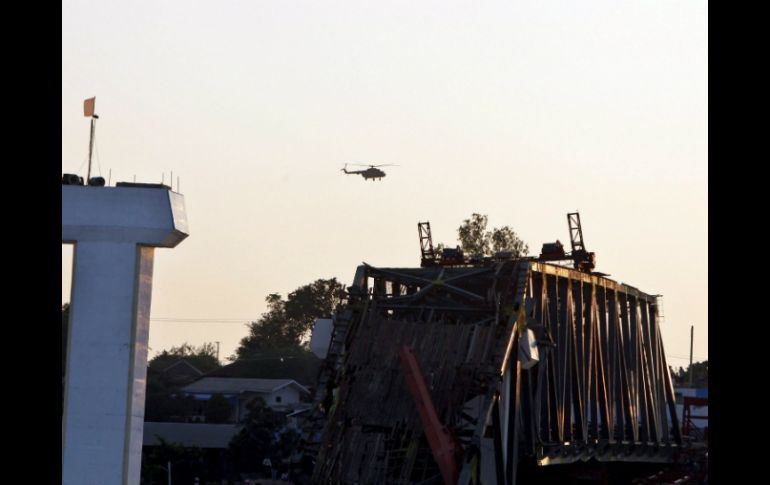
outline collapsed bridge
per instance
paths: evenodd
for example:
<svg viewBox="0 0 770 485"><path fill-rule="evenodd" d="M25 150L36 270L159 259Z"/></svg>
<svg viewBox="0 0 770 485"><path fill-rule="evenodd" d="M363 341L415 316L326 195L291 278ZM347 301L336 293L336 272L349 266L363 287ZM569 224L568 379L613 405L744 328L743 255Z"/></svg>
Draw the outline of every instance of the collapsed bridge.
<svg viewBox="0 0 770 485"><path fill-rule="evenodd" d="M331 343L319 378L317 400L325 415L317 421L321 437L313 479L315 483L417 483L424 482L510 484L533 470L590 459L605 462L667 462L681 443L673 389L660 334L656 297L602 276L527 258L510 258L452 267L378 268L365 264L358 267L345 307L335 315Z"/></svg>

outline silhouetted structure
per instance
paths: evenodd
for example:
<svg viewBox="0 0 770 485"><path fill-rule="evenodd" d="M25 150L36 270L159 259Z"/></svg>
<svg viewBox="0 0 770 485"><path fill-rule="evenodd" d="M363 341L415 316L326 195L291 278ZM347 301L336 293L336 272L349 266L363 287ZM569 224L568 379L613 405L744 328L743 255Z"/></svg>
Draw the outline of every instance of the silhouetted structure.
<svg viewBox="0 0 770 485"><path fill-rule="evenodd" d="M336 315L328 355L320 373L316 398L319 410L314 425L317 453L314 483L416 483L441 476L417 410L426 403L414 402L398 360L403 345L412 348L439 419L457 442L455 459L461 484L478 477L482 483L516 483L516 478L559 465L592 459L607 462L666 462L682 443L676 415L674 393L659 330L656 297L599 275L527 259L482 262L474 265L409 268L378 268L365 264L358 267L345 311Z"/></svg>

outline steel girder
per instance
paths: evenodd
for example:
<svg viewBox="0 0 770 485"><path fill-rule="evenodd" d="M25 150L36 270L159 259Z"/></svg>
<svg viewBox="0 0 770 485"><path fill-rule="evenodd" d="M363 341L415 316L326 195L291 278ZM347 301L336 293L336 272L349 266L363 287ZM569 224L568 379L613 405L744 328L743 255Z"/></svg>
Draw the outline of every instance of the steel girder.
<svg viewBox="0 0 770 485"><path fill-rule="evenodd" d="M313 481L320 483L413 483L437 473L395 357L399 344L412 345L426 375L435 375L434 402L441 417L463 445L461 483L482 476L485 482L515 484L519 465L545 466L585 460L642 462L669 461L672 450L681 444L672 384L659 331L656 298L628 285L564 267L520 259L485 266L406 268L377 268L365 264L357 269L346 314L337 316L329 356L320 374L317 400L329 399L335 403L320 422L324 427ZM529 329L535 334L540 360L535 366L524 370L518 355L520 337Z"/></svg>

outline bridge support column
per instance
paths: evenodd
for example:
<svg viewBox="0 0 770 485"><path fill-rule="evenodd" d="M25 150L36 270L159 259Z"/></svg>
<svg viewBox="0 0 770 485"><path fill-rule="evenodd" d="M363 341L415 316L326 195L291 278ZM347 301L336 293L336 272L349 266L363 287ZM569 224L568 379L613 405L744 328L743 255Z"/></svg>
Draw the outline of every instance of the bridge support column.
<svg viewBox="0 0 770 485"><path fill-rule="evenodd" d="M153 270L154 247L174 247L188 235L183 197L164 188L119 187L115 188L62 186L62 241L75 243L65 386L62 444L63 485L138 485L140 477L150 308Z"/></svg>

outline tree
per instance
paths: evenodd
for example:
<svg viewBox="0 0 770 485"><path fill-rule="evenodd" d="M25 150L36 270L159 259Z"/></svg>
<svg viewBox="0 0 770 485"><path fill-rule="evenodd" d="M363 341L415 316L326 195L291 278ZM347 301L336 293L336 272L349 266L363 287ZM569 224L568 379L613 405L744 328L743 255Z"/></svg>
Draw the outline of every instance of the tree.
<svg viewBox="0 0 770 485"><path fill-rule="evenodd" d="M143 447L141 465L141 483L166 484L168 475L167 466L171 461L172 469L173 483L194 483L195 477L205 479L215 474L214 470L209 470L205 463L203 450L194 446L185 446L175 443L169 443L159 437L159 446L149 446Z"/></svg>
<svg viewBox="0 0 770 485"><path fill-rule="evenodd" d="M226 377L272 379L292 379L303 385L313 385L317 379L322 360L306 348L296 347L272 348L259 350L237 359L229 365L209 374L212 377Z"/></svg>
<svg viewBox="0 0 770 485"><path fill-rule="evenodd" d="M330 317L334 312L342 294L344 294L345 286L337 281L335 277L331 279L319 279L310 284L302 286L289 294L284 308L287 319L300 323L297 332L304 332L310 329L313 322L316 318Z"/></svg>
<svg viewBox="0 0 770 485"><path fill-rule="evenodd" d="M690 382L690 373L692 373L692 383L694 387L708 387L708 360L700 362L695 362L686 368L680 367L676 370L672 369L671 374L677 386L688 386Z"/></svg>
<svg viewBox="0 0 770 485"><path fill-rule="evenodd" d="M267 312L263 313L259 320L248 324L249 334L241 340L240 345L236 351L236 358L245 358L253 355L261 350L270 349L290 348L298 346L299 335L295 335L293 327L287 320L284 307L286 303L279 294L270 294L265 298L268 308Z"/></svg>
<svg viewBox="0 0 770 485"><path fill-rule="evenodd" d="M207 423L219 424L228 422L232 412L232 407L225 397L219 393L214 393L206 403L204 411L204 415Z"/></svg>
<svg viewBox="0 0 770 485"><path fill-rule="evenodd" d="M212 343L204 343L199 348L186 343L182 345L165 350L149 361L147 373L145 416L146 421L186 421L196 414L196 403L192 397L177 392L180 387L190 382L195 377L181 376L163 372L169 367L183 359L205 374L221 367L216 357L216 346Z"/></svg>
<svg viewBox="0 0 770 485"><path fill-rule="evenodd" d="M490 243L490 235L486 230L488 219L486 215L482 215L477 213L473 213L470 219L466 219L458 229L458 239L464 253L474 257L480 257L489 253Z"/></svg>
<svg viewBox="0 0 770 485"><path fill-rule="evenodd" d="M296 449L299 443L299 436L291 430L285 430L287 420L285 415L275 411L267 406L262 398L257 397L248 404L248 413L242 429L232 440L228 449L228 453L236 468L241 472L253 472L258 471L263 460L268 457L275 466L280 463Z"/></svg>
<svg viewBox="0 0 770 485"><path fill-rule="evenodd" d="M185 342L181 345L177 347L173 347L169 350L165 350L150 360L148 365L158 371L162 371L183 358L202 372L206 373L221 367L216 355L216 345L208 341L197 348Z"/></svg>
<svg viewBox="0 0 770 485"><path fill-rule="evenodd" d="M487 231L488 217L474 212L470 219L466 219L458 229L458 239L464 253L477 258L501 251L509 251L516 257L525 256L528 251L528 247L508 225Z"/></svg>
<svg viewBox="0 0 770 485"><path fill-rule="evenodd" d="M196 414L196 400L191 396L175 392L174 388L169 386L160 379L156 378L148 378L146 392L145 414L144 421L159 422L188 422L192 416Z"/></svg>
<svg viewBox="0 0 770 485"><path fill-rule="evenodd" d="M508 226L505 226L493 229L491 234L492 248L493 253L504 251L512 252L514 257L526 256L528 252L528 245L523 240L519 239L515 232Z"/></svg>
<svg viewBox="0 0 770 485"><path fill-rule="evenodd" d="M314 282L300 287L289 294L285 301L278 293L267 295L266 300L268 310L256 321L248 324L249 334L241 340L240 345L231 360L246 359L272 349L300 350L306 346L308 335L316 318L330 317L336 310L345 288L335 277L330 279L319 279Z"/></svg>

